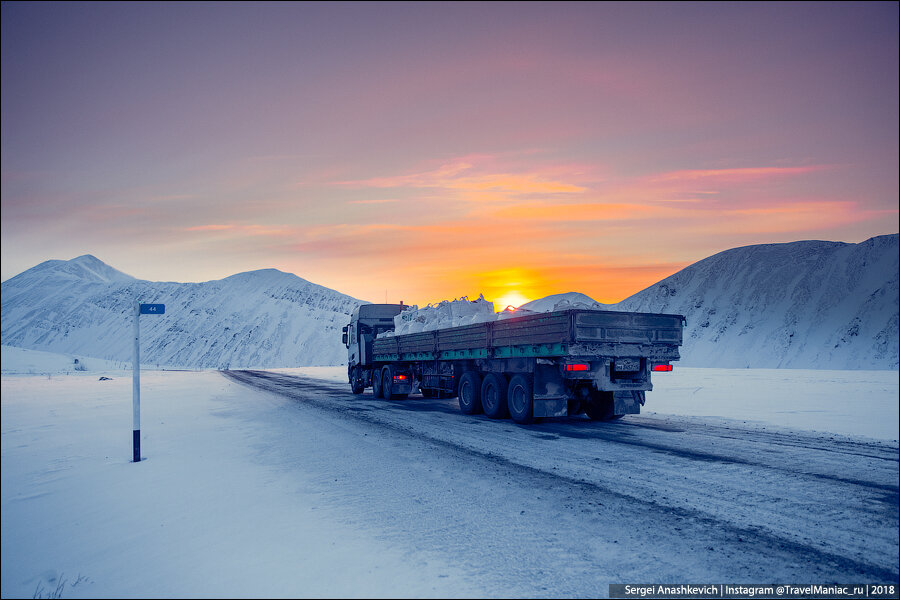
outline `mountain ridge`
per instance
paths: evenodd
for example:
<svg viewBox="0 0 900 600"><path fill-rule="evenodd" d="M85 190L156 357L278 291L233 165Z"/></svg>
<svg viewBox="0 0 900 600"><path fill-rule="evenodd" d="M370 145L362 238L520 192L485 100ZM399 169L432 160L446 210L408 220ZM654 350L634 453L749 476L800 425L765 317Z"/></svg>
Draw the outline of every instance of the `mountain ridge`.
<svg viewBox="0 0 900 600"><path fill-rule="evenodd" d="M898 234L873 237L858 244L816 240L745 246L722 251L699 261L616 304L602 304L579 292L552 295L519 307L539 311L572 308L684 314L687 320L681 365L738 368L898 369ZM2 344L31 349L88 355L107 360L130 361L133 302L166 303L166 316L142 319L142 354L147 361L170 366L210 368L277 367L342 364L347 358L338 332L361 301L278 269L261 269L201 283L149 282L118 271L89 254L67 261L46 261L2 283Z"/></svg>
<svg viewBox="0 0 900 600"><path fill-rule="evenodd" d="M681 313L687 318L683 365L771 368L811 368L898 369L898 234L873 237L857 244L811 240L781 244L765 244L729 249L703 259L612 306L616 310Z"/></svg>
<svg viewBox="0 0 900 600"><path fill-rule="evenodd" d="M340 341L340 328L349 321L349 315L362 301L275 269L260 269L202 283L152 282L133 278L88 255L67 261L46 261L2 283L2 344L25 348L65 353L77 352L107 360L131 361L133 310L135 301L166 304L165 316L141 318L142 361L163 365L198 368L281 367L338 364L345 360L345 350Z"/></svg>

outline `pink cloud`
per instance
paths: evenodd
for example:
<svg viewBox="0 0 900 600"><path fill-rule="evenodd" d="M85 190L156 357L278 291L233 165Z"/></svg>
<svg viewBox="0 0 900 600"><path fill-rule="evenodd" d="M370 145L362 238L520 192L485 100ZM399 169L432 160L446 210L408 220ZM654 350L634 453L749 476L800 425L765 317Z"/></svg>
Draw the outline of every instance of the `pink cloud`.
<svg viewBox="0 0 900 600"><path fill-rule="evenodd" d="M210 224L204 225L190 227L183 229L186 231L216 231L231 230L235 229L235 225L215 224Z"/></svg>
<svg viewBox="0 0 900 600"><path fill-rule="evenodd" d="M182 230L193 232L224 232L222 231L234 232L239 235L250 236L261 236L278 237L290 235L294 232L294 228L285 226L270 226L253 224L249 225L219 224L207 224L185 228Z"/></svg>
<svg viewBox="0 0 900 600"><path fill-rule="evenodd" d="M555 165L548 169L523 166L511 169L498 169L496 164L489 168L482 163L497 163L496 157L486 156L469 156L464 158L444 163L434 169L402 175L378 177L359 180L339 181L338 185L357 187L431 189L440 189L456 195L458 199L473 202L505 202L516 196L539 194L547 195L564 194L581 194L589 190L584 185L564 180L568 174L584 176L584 165L577 165L567 168ZM473 160L478 160L481 164L476 164Z"/></svg>
<svg viewBox="0 0 900 600"><path fill-rule="evenodd" d="M814 166L790 167L755 167L743 168L709 169L680 170L661 174L651 179L653 181L714 180L743 181L774 177L800 175L832 168L827 165L812 165Z"/></svg>

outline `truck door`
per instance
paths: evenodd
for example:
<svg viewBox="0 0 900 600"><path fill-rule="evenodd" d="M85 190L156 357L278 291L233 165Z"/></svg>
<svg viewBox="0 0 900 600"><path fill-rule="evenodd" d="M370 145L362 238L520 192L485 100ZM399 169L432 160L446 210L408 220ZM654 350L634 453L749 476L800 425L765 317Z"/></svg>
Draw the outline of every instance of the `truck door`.
<svg viewBox="0 0 900 600"><path fill-rule="evenodd" d="M367 365L371 364L372 341L373 343L374 336L372 329L369 325L362 323L358 323L358 341L360 360L360 364Z"/></svg>
<svg viewBox="0 0 900 600"><path fill-rule="evenodd" d="M348 333L348 361L350 366L354 366L362 363L362 358L360 350L361 346L359 342L358 331L358 323L354 322L351 322Z"/></svg>

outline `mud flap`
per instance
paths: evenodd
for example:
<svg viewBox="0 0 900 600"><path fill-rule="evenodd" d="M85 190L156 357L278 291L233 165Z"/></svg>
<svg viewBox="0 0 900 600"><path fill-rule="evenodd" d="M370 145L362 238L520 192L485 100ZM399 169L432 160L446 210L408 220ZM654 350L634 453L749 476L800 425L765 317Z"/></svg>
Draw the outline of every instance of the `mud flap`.
<svg viewBox="0 0 900 600"><path fill-rule="evenodd" d="M544 398L539 398L535 396L533 403L533 413L534 417L559 417L568 415L568 400L566 397Z"/></svg>
<svg viewBox="0 0 900 600"><path fill-rule="evenodd" d="M555 364L544 364L539 362L535 365L533 394L533 417L559 417L568 415L568 398L565 392L565 384L560 374L559 367Z"/></svg>
<svg viewBox="0 0 900 600"><path fill-rule="evenodd" d="M636 414L640 414L640 407L644 404L645 398L645 391L635 391L628 390L624 391L614 391L614 405L613 412L615 415Z"/></svg>

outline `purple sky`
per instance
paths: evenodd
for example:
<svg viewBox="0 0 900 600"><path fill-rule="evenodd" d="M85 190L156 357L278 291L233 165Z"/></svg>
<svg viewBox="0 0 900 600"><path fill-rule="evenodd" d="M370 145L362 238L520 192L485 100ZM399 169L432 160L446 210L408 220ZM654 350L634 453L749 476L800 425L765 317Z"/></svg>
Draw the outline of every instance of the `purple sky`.
<svg viewBox="0 0 900 600"><path fill-rule="evenodd" d="M2 3L2 280L50 258L66 259L89 253L134 276L153 280L204 281L251 269L275 267L365 300L421 303L483 292L491 300L579 291L602 301L617 301L714 252L749 244L815 239L853 242L898 231L898 3L504 3L413 4L259 3Z"/></svg>

